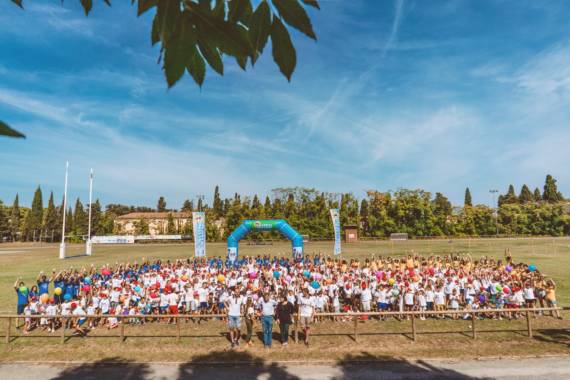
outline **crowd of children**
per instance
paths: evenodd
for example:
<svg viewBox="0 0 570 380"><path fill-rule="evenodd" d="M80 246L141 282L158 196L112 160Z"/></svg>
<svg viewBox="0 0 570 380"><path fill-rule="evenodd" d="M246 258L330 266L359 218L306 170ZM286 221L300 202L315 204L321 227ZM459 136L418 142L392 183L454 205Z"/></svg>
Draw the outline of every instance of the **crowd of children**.
<svg viewBox="0 0 570 380"><path fill-rule="evenodd" d="M166 261L159 260L128 263L78 269L72 268L47 275L40 272L36 284L29 289L20 278L14 285L18 299L18 313L26 318L24 334L37 328L53 331L63 326L74 329L76 334L83 335L89 330L100 327L115 328L121 323L141 324L159 321L153 315L191 314L193 321L199 322L202 314L227 314L229 298L239 294L245 300L239 310L247 322L263 315L264 298L289 301L297 311L302 297L302 308L307 311L303 324L325 319L317 314L322 312L419 311L463 311L467 312L434 315L433 318L467 318L470 310L501 309L501 313L478 314L480 318L518 318L517 308L526 307L556 307L556 286L553 280L545 278L534 265L514 262L508 251L503 259L483 257L476 260L468 254L426 257L412 252L406 257L374 257L364 260L344 260L319 254L305 257L302 261L267 256L245 257L234 263L219 258ZM553 311L552 315L560 318L558 311ZM248 323L248 334L251 341L251 329ZM29 318L37 314L42 318ZM101 314L111 318L99 318ZM430 317L427 313L420 318Z"/></svg>

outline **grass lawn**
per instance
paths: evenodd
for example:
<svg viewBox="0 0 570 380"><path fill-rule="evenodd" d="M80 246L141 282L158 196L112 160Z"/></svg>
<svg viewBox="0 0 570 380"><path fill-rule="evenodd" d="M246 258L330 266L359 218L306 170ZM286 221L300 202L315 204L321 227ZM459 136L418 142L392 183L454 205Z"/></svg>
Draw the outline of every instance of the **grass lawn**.
<svg viewBox="0 0 570 380"><path fill-rule="evenodd" d="M95 361L111 357L121 360L150 361L214 361L241 360L252 357L269 360L343 360L349 357L355 359L419 358L432 357L457 358L464 357L569 354L570 324L566 320L570 315L565 313L565 320L561 321L540 317L533 321L535 336L532 340L525 336L526 321L479 321L476 328L481 332L475 342L470 337L470 323L466 321L418 321L418 341L413 343L408 334L411 330L410 322L393 320L384 322L370 321L359 323L359 338L357 343L352 338L353 323L325 322L314 325L315 336L310 347L292 344L286 348L276 347L270 351L264 351L261 340L245 354L242 347L236 352L226 351L229 343L225 338L226 327L221 321L213 321L200 324L182 323L182 341L176 342L176 326L168 325L127 326L126 331L127 339L122 344L117 336L119 331L94 330L87 339L72 338L60 346L58 334L32 333L43 338L16 338L9 346L2 342L6 349L0 361L23 360L68 360ZM558 299L561 306L570 305L570 239L496 239L442 240L395 242L379 241L343 245L343 256L364 258L373 255L402 255L412 250L426 254L445 254L453 252L470 252L476 258L485 255L501 258L505 249L510 248L515 260L533 264L558 284ZM68 246L68 260L58 260L58 245L2 244L0 249L0 313L14 313L16 298L12 285L19 275L30 286L40 270L50 273L53 267L57 270L71 266L78 268L138 260L142 258L180 259L193 256L193 244L156 245L94 246L93 257L82 256L83 246ZM240 247L240 255L268 254L290 256L290 244L286 242L263 246L253 246L243 242ZM332 251L332 242L312 242L306 244L306 253ZM212 243L207 246L209 256L225 255L226 247L224 243ZM0 334L5 335L5 323L0 323ZM164 338L150 338L154 335L171 335ZM37 355L40 346L42 355Z"/></svg>

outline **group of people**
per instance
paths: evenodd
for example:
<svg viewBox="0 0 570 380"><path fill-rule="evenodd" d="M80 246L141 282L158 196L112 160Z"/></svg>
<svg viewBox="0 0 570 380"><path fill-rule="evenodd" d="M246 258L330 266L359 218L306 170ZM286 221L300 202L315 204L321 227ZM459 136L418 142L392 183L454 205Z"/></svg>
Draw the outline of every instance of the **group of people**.
<svg viewBox="0 0 570 380"><path fill-rule="evenodd" d="M243 338L247 345L253 344L252 337L255 320L262 323L264 347L271 347L274 322L279 325L281 344L287 345L290 325L297 321L302 329L305 343L309 344L311 324L329 318L344 321L354 318L351 312L391 311L395 318L405 318L407 311L419 311L421 320L430 317L430 311L440 311L431 318L468 318L472 310L488 310L493 312L477 314L479 318L519 318L518 308L556 307L556 286L553 280L545 278L534 265L514 262L507 250L503 259L484 257L476 260L467 253L442 256L425 256L412 252L406 257L375 257L346 260L320 254L304 257L301 261L269 256L245 257L233 262L220 258L167 261L144 259L138 262L77 269L72 268L47 275L41 272L31 289L19 278L14 285L18 299L18 314L25 317L24 334L38 327L51 332L59 328L73 328L76 335L83 335L97 327L116 328L120 323L139 324L164 322L175 323L174 318L156 318L157 315L187 314L192 322L200 323L206 319L205 315L215 314L227 321L232 348L239 345ZM560 318L560 314L554 309L551 315ZM243 323L247 334L241 336ZM338 315L319 315L326 312Z"/></svg>

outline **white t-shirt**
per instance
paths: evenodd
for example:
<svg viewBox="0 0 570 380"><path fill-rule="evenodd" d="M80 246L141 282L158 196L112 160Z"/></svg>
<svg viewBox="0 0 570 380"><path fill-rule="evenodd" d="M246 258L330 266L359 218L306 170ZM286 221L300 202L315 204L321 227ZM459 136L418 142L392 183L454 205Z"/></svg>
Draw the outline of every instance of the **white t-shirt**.
<svg viewBox="0 0 570 380"><path fill-rule="evenodd" d="M234 317L239 317L241 314L241 307L244 303L245 299L241 296L237 297L233 296L228 297L226 301L226 302L228 306L228 315Z"/></svg>
<svg viewBox="0 0 570 380"><path fill-rule="evenodd" d="M263 298L260 300L260 304L263 316L273 316L274 314L274 308L277 304L276 300L270 299L266 302Z"/></svg>
<svg viewBox="0 0 570 380"><path fill-rule="evenodd" d="M298 302L299 306L299 310L300 316L305 317L312 317L315 305L315 302L314 297L309 296L309 297L300 296Z"/></svg>

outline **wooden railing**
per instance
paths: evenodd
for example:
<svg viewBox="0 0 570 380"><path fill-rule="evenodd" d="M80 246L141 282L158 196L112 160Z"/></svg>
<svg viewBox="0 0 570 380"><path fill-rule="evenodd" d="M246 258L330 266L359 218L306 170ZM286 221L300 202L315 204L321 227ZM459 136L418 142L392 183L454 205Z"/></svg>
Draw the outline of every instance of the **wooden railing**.
<svg viewBox="0 0 570 380"><path fill-rule="evenodd" d="M467 319L461 319L469 322L473 340L478 336L477 326L478 316L482 314L486 316L493 315L504 315L511 313L525 314L526 322L527 337L533 338L533 317L539 312L548 312L570 310L567 306L563 308L557 307L555 308L536 308L502 309L458 310L433 311L381 312L322 313L316 313L313 317L330 317L353 318L353 329L352 336L354 341L358 343L358 322L364 317L387 317L408 318L411 324L411 336L413 341L417 341L417 335L422 333L417 328L417 318L422 317L433 317L457 315L470 315ZM227 314L182 314L144 315L139 314L126 316L118 315L86 315L81 318L105 319L114 318L119 321L119 335L104 335L110 338L120 338L121 343L125 341L127 336L125 332L126 321L134 319L170 319L175 321L177 342L181 340L181 320L192 319L215 319L226 318ZM13 338L32 338L41 336L32 334L24 335L12 334L12 320L25 318L38 319L59 320L63 323L59 330L59 336L61 345L65 343L67 335L64 327L68 319L75 319L79 317L70 315L65 316L61 315L55 316L33 315L29 316L1 314L0 319L6 320L5 343L10 344ZM294 326L294 339L297 343L299 339L299 320L295 317ZM157 335L152 337L160 338L165 336ZM330 321L334 323L334 318Z"/></svg>

